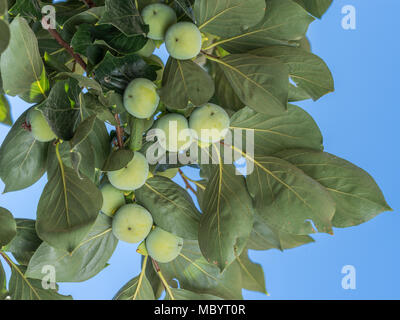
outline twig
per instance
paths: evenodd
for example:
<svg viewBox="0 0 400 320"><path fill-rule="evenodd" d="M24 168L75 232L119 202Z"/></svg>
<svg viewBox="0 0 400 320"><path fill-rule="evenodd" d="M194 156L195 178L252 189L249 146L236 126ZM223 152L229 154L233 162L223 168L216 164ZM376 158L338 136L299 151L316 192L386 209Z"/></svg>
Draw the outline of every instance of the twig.
<svg viewBox="0 0 400 320"><path fill-rule="evenodd" d="M80 0L83 2L89 7L87 8L91 8L95 7L95 3L91 0Z"/></svg>
<svg viewBox="0 0 400 320"><path fill-rule="evenodd" d="M67 51L75 60L85 71L87 70L87 66L86 64L80 56L81 55L76 54L73 49L67 42L63 40L61 36L57 31L56 29L48 29L49 32L52 36L61 46L67 50Z"/></svg>
<svg viewBox="0 0 400 320"><path fill-rule="evenodd" d="M181 169L178 169L178 171L184 182L187 189L191 190L194 194L197 194L193 187L190 184L186 177Z"/></svg>
<svg viewBox="0 0 400 320"><path fill-rule="evenodd" d="M116 127L116 131L117 137L118 146L121 150L123 147L123 130L120 125L120 121L119 116L120 115L116 114L114 116L117 123Z"/></svg>

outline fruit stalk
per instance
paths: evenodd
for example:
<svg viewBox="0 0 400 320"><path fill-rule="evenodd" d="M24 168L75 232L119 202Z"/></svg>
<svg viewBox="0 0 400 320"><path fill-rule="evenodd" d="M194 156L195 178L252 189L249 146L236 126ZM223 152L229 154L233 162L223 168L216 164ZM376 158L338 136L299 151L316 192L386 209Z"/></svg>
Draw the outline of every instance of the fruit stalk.
<svg viewBox="0 0 400 320"><path fill-rule="evenodd" d="M161 270L157 262L157 261L152 258L152 262L157 273L166 290L169 295L171 299L171 300L175 300L175 299L168 284L166 280L161 272Z"/></svg>

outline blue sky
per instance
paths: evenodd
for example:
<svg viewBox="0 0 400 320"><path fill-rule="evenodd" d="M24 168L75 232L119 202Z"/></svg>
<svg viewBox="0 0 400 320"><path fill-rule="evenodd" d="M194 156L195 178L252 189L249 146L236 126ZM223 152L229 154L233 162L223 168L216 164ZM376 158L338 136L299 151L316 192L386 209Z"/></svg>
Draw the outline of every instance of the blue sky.
<svg viewBox="0 0 400 320"><path fill-rule="evenodd" d="M283 252L275 250L259 252L252 251L250 257L263 265L269 297L250 292L244 292L245 299L399 299L400 275L400 259L398 253L400 217L399 213L400 203L397 183L400 179L399 159L400 153L398 149L400 108L397 101L399 89L398 79L399 63L398 54L400 47L398 39L400 2L396 0L384 0L377 3L371 0L336 0L322 20L314 22L308 31L314 52L325 60L334 75L336 91L316 102L308 101L298 104L306 109L314 118L320 127L324 137L325 150L353 162L370 173L382 189L393 212L385 213L360 226L346 229L335 229L335 235L315 235L316 243ZM110 299L123 284L138 274L140 261L134 246L120 243L110 262L110 266L94 278L83 283L71 284L61 284L61 292L73 295L75 299ZM37 184L26 190L0 195L0 206L6 207L17 217L34 218L37 204L46 181L43 177ZM342 15L341 10L344 5L353 5L356 10L357 23L356 30L344 30L341 25ZM356 290L344 290L341 285L342 277L341 270L344 265L353 265L356 270ZM26 104L15 98L11 98L14 120L27 108ZM7 135L8 127L0 125L0 142ZM159 53L165 58L165 50ZM1 191L5 186L0 182Z"/></svg>

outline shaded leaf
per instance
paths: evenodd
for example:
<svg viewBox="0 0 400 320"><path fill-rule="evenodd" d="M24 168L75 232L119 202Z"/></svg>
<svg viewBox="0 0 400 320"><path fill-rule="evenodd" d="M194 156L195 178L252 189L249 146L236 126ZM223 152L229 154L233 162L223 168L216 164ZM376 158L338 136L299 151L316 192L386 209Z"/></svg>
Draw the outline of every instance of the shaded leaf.
<svg viewBox="0 0 400 320"><path fill-rule="evenodd" d="M73 149L80 145L89 135L92 132L95 120L96 120L96 116L90 116L80 123L73 137L70 142L71 148L72 149Z"/></svg>
<svg viewBox="0 0 400 320"><path fill-rule="evenodd" d="M79 178L73 169L63 166L56 171L50 178L43 191L38 204L36 229L39 237L53 247L66 251L71 252L78 246L94 224L102 205L102 195L99 189L87 177Z"/></svg>
<svg viewBox="0 0 400 320"><path fill-rule="evenodd" d="M237 95L243 103L258 112L268 114L278 114L286 110L286 106L288 97L288 72L287 67L276 59L264 57L259 57L248 54L233 54L227 56L222 59L216 59L216 61L224 72L230 84Z"/></svg>
<svg viewBox="0 0 400 320"><path fill-rule="evenodd" d="M118 241L113 234L111 226L112 222L111 218L101 214L97 218L96 222L88 234L71 253L51 247L48 243L42 243L33 256L26 272L26 276L36 279L43 279L42 268L47 265L52 265L56 270L56 282L79 282L87 280L93 277L103 270L106 264L112 255L117 245Z"/></svg>
<svg viewBox="0 0 400 320"><path fill-rule="evenodd" d="M46 89L43 85L43 78L45 78L44 67L39 51L38 42L35 35L24 18L20 17L16 17L10 25L11 39L8 47L2 54L0 64L4 90L10 96L23 95L31 97L31 102L38 102L46 98ZM39 93L32 96L31 91L35 86ZM24 76L20 77L22 73Z"/></svg>
<svg viewBox="0 0 400 320"><path fill-rule="evenodd" d="M4 20L0 19L0 54L5 51L9 44L10 38L10 31L8 23Z"/></svg>
<svg viewBox="0 0 400 320"><path fill-rule="evenodd" d="M253 49L260 48L272 45L287 45L289 40L299 40L305 36L309 25L314 19L299 5L290 0L270 0L266 2L267 4L266 12L263 19L259 24L231 37L226 37L216 43L220 45L229 52L236 53L246 52Z"/></svg>
<svg viewBox="0 0 400 320"><path fill-rule="evenodd" d="M37 236L35 226L35 220L25 219L16 219L16 228L17 234L10 243L6 246L5 250L12 253L20 265L28 265L29 261L36 250L43 241Z"/></svg>
<svg viewBox="0 0 400 320"><path fill-rule="evenodd" d="M288 161L300 169L309 176L326 188L330 195L336 203L336 212L333 218L333 225L340 228L355 226L370 220L382 212L392 210L386 202L382 192L374 180L367 172L345 160L328 153L299 149L279 152L278 156Z"/></svg>
<svg viewBox="0 0 400 320"><path fill-rule="evenodd" d="M144 34L148 32L148 27L144 24L140 14L133 0L105 0L105 11L102 17L98 23L101 24L111 24L120 30L125 34L129 36L140 34Z"/></svg>
<svg viewBox="0 0 400 320"><path fill-rule="evenodd" d="M271 155L281 150L299 147L321 150L323 149L322 140L322 135L316 123L308 113L299 107L289 104L287 111L277 116L265 115L257 112L247 107L240 110L233 115L231 119L231 129L250 131L254 129L254 151L255 155Z"/></svg>
<svg viewBox="0 0 400 320"><path fill-rule="evenodd" d="M277 157L257 156L253 159L248 157L249 161L254 162L254 172L247 177L247 186L254 200L254 205L257 211L264 220L272 227L284 232L300 235L305 235L316 232L312 224L314 224L319 232L332 233L332 219L335 212L335 204L328 192L321 185L290 163Z"/></svg>
<svg viewBox="0 0 400 320"><path fill-rule="evenodd" d="M37 141L29 131L25 130L22 126L26 120L27 110L19 117L7 135L0 148L0 176L5 184L5 188L4 192L9 192L23 189L32 185L42 177L45 171L48 144Z"/></svg>
<svg viewBox="0 0 400 320"><path fill-rule="evenodd" d="M11 277L9 284L9 293L12 300L72 300L72 296L66 296L58 294L57 290L51 289L43 289L42 282L41 280L31 279L27 278L24 274L26 269L22 266L18 266L13 264Z"/></svg>
<svg viewBox="0 0 400 320"><path fill-rule="evenodd" d="M245 246L253 225L253 210L250 196L247 191L244 178L241 176L236 175L236 171L233 165L224 165L222 164L213 166L206 189L204 192L202 207L204 210L200 220L199 235L199 244L203 254L209 262L217 265L222 271L234 261L236 256L240 255Z"/></svg>
<svg viewBox="0 0 400 320"><path fill-rule="evenodd" d="M265 16L266 5L264 0L233 0L229 1L203 0L196 0L194 8L194 12L199 28L202 32L206 32L223 37L227 37L235 35L242 32L258 23Z"/></svg>
<svg viewBox="0 0 400 320"><path fill-rule="evenodd" d="M303 90L314 100L316 100L328 93L334 91L334 83L332 75L329 69L323 60L317 56L301 49L290 47L276 46L272 46L267 48L258 49L251 52L254 55L271 57L279 60L287 66L289 71L289 76L298 87Z"/></svg>
<svg viewBox="0 0 400 320"><path fill-rule="evenodd" d="M242 284L243 288L247 290L260 292L266 294L267 294L265 283L264 271L261 265L251 261L248 255L248 250L244 250L241 255L237 257L237 262L241 269L241 274Z"/></svg>
<svg viewBox="0 0 400 320"><path fill-rule="evenodd" d="M183 109L187 107L190 100L195 106L197 106L207 103L213 95L215 90L214 83L208 73L197 64L190 60L177 60L170 57L165 68L162 81L163 87L161 93L161 99L167 106L178 109Z"/></svg>
<svg viewBox="0 0 400 320"><path fill-rule="evenodd" d="M119 149L110 154L105 163L102 169L102 171L106 172L115 171L119 170L125 167L132 159L135 153L131 150Z"/></svg>
<svg viewBox="0 0 400 320"><path fill-rule="evenodd" d="M201 294L193 292L192 292L188 290L176 288L172 288L169 290L171 290L174 300L202 300L200 301L209 300L221 300L223 299L216 296L208 294ZM168 292L166 294L165 300L172 300Z"/></svg>
<svg viewBox="0 0 400 320"><path fill-rule="evenodd" d="M191 240L185 240L184 245L180 254L176 259L169 263L159 263L162 273L172 286L173 279L179 280L180 288L197 293L214 295L225 299L236 300L242 299L241 276L240 269L237 264L231 264L221 275L219 268L215 265L208 263L201 253L197 241Z"/></svg>
<svg viewBox="0 0 400 320"><path fill-rule="evenodd" d="M316 17L321 18L330 6L332 4L333 0L293 0L302 6L309 12Z"/></svg>
<svg viewBox="0 0 400 320"><path fill-rule="evenodd" d="M60 80L55 83L51 90L48 98L38 107L47 120L52 130L58 138L67 141L71 140L73 138L75 130L79 122L79 96L80 90L78 83L75 79L71 79L67 80Z"/></svg>
<svg viewBox="0 0 400 320"><path fill-rule="evenodd" d="M155 224L167 231L175 234L185 239L197 240L198 234L198 227L200 214L196 208L190 195L180 186L166 177L156 176L147 180L144 186L134 192L138 202L148 209L152 214Z"/></svg>
<svg viewBox="0 0 400 320"><path fill-rule="evenodd" d="M258 214L254 214L254 222L253 229L248 241L247 246L248 249L257 250L262 250L277 249L282 251L288 249L294 248L302 245L314 242L313 238L307 235L295 235L288 233L280 231L277 229L271 228Z"/></svg>
<svg viewBox="0 0 400 320"><path fill-rule="evenodd" d="M2 207L0 207L0 248L6 245L11 242L11 241L16 235L16 223L11 212L6 209Z"/></svg>
<svg viewBox="0 0 400 320"><path fill-rule="evenodd" d="M7 296L8 294L6 284L7 286L7 281L5 272L1 262L0 260L0 300L4 300Z"/></svg>
<svg viewBox="0 0 400 320"><path fill-rule="evenodd" d="M128 55L121 57L115 57L108 52L102 62L95 68L95 79L104 87L110 90L113 90L118 93L122 94L129 83L136 78L146 78L152 81L156 80L157 75L152 66L147 65L145 61L139 56L135 54Z"/></svg>

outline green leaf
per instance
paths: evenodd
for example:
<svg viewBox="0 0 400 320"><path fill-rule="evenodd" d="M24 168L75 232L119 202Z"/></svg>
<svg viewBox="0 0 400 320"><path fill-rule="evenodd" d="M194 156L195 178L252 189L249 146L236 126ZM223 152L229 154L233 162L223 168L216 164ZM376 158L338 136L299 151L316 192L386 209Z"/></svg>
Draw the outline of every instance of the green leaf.
<svg viewBox="0 0 400 320"><path fill-rule="evenodd" d="M71 148L72 149L74 149L87 139L90 133L92 132L96 118L96 116L95 115L87 118L79 124L75 133L73 137L70 142Z"/></svg>
<svg viewBox="0 0 400 320"><path fill-rule="evenodd" d="M37 210L37 220L36 227L39 237L50 245L56 248L71 252L78 246L94 224L102 205L102 195L99 189L87 177L79 178L73 169L66 166L61 166L49 179L40 198Z"/></svg>
<svg viewBox="0 0 400 320"><path fill-rule="evenodd" d="M85 94L81 93L80 98L81 108L84 109L91 115L95 114L99 120L103 122L107 122L111 125L116 126L117 124L114 114L111 112L109 107L105 105L110 101L101 94L97 96L90 93Z"/></svg>
<svg viewBox="0 0 400 320"><path fill-rule="evenodd" d="M152 214L155 224L169 232L173 233L185 239L189 239L193 240L198 238L198 227L200 214L196 208L190 195L180 186L166 177L156 176L147 180L144 186L134 192L138 202L148 209Z"/></svg>
<svg viewBox="0 0 400 320"><path fill-rule="evenodd" d="M254 200L254 205L256 210L265 221L273 228L289 233L300 235L305 235L316 232L312 224L314 224L316 228L319 232L332 233L332 219L335 212L335 204L328 192L321 185L290 163L277 157L257 156L253 159L247 155L248 160L254 162L254 172L247 177L247 186Z"/></svg>
<svg viewBox="0 0 400 320"><path fill-rule="evenodd" d="M144 274L141 280L139 276L135 277L123 286L114 297L113 300L155 300L155 295L154 297L153 289L150 283L145 274Z"/></svg>
<svg viewBox="0 0 400 320"><path fill-rule="evenodd" d="M105 11L102 17L98 23L101 24L111 24L120 30L126 35L129 36L141 34L142 36L148 32L148 27L144 24L140 14L137 8L136 8L134 0L105 0Z"/></svg>
<svg viewBox="0 0 400 320"><path fill-rule="evenodd" d="M207 300L222 300L222 298L213 295L207 294L201 294L182 289L177 288L170 288L171 291L173 296L174 300L202 300L200 301ZM166 294L165 300L172 300L168 292Z"/></svg>
<svg viewBox="0 0 400 320"><path fill-rule="evenodd" d="M159 263L162 273L171 285L174 279L179 280L180 288L197 293L214 295L224 299L235 300L242 299L241 274L238 264L232 264L224 270L222 274L217 266L207 262L201 253L197 241L191 240L185 240L184 245L180 254L176 259L169 263Z"/></svg>
<svg viewBox="0 0 400 320"><path fill-rule="evenodd" d="M125 167L132 159L135 153L131 150L119 149L110 154L105 163L102 169L102 171L106 172L115 171L119 170Z"/></svg>
<svg viewBox="0 0 400 320"><path fill-rule="evenodd" d="M29 261L35 252L42 242L42 240L37 236L35 226L35 220L25 219L16 219L16 230L17 234L10 243L6 247L4 251L11 252L20 265L28 265Z"/></svg>
<svg viewBox="0 0 400 320"><path fill-rule="evenodd" d="M288 67L290 77L297 86L299 88L303 90L314 100L316 100L328 93L334 91L334 83L332 75L329 69L323 60L317 56L311 53L298 48L278 46L273 46L265 48L259 49L250 52L255 55L275 58L279 60Z"/></svg>
<svg viewBox="0 0 400 320"><path fill-rule="evenodd" d="M265 16L266 5L264 0L236 0L226 1L204 0L196 0L194 8L194 13L196 17L197 23L201 31L224 37L232 36L242 32L258 23Z"/></svg>
<svg viewBox="0 0 400 320"><path fill-rule="evenodd" d="M16 223L14 219L12 214L6 209L2 207L0 207L0 248L6 245L11 242L11 241L16 235Z"/></svg>
<svg viewBox="0 0 400 320"><path fill-rule="evenodd" d="M58 294L57 290L51 289L43 289L42 280L30 279L24 275L25 267L13 264L11 277L9 284L9 293L11 297L11 300L72 300L72 296L66 296Z"/></svg>
<svg viewBox="0 0 400 320"><path fill-rule="evenodd" d="M64 165L74 169L77 173L80 179L82 174L87 177L92 181L95 182L95 157L92 156L97 154L94 145L92 145L90 140L86 139L73 150L72 151L69 143L62 143L59 147L60 156L62 160ZM49 144L47 156L47 176L50 177L59 170L59 166L58 161L56 155L56 148L53 144ZM79 160L78 163L75 161Z"/></svg>
<svg viewBox="0 0 400 320"><path fill-rule="evenodd" d="M268 294L266 290L264 273L263 269L261 265L253 262L249 258L247 250L244 250L240 256L238 256L236 260L239 265L241 269L241 273L242 283L243 288L247 290L260 292L266 294Z"/></svg>
<svg viewBox="0 0 400 320"><path fill-rule="evenodd" d="M333 199L336 203L336 212L333 218L333 225L340 228L355 226L370 220L382 212L392 210L386 202L382 192L374 180L367 172L345 160L328 153L299 149L283 151L277 155L296 166L309 176L325 187Z"/></svg>
<svg viewBox="0 0 400 320"><path fill-rule="evenodd" d="M286 106L288 97L288 72L287 67L278 60L272 58L260 57L248 54L233 54L220 59L214 59L224 72L227 79L237 95L244 104L261 113L270 114L279 114L286 110Z"/></svg>
<svg viewBox="0 0 400 320"><path fill-rule="evenodd" d="M247 107L235 113L231 119L231 129L249 131L254 130L254 151L255 155L271 155L284 149L297 148L306 148L318 150L323 150L322 139L322 135L317 125L310 115L300 107L288 104L288 111L278 116L271 116L258 113Z"/></svg>
<svg viewBox="0 0 400 320"><path fill-rule="evenodd" d="M10 106L8 101L5 95L0 95L0 123L6 124L11 126L12 124L11 114L10 110Z"/></svg>
<svg viewBox="0 0 400 320"><path fill-rule="evenodd" d="M101 120L96 119L94 123L93 129L88 136L88 140L93 148L93 152L95 164L95 168L101 169L103 166L111 150L110 137L104 122L100 121Z"/></svg>
<svg viewBox="0 0 400 320"><path fill-rule="evenodd" d="M178 7L180 7L185 14L194 22L195 22L195 19L193 10L192 5L190 0L174 0Z"/></svg>
<svg viewBox="0 0 400 320"><path fill-rule="evenodd" d="M38 108L43 114L47 120L51 128L58 138L67 141L71 140L73 138L75 130L79 121L79 97L80 89L77 80L73 79L67 80L60 80L56 82L52 88L48 98Z"/></svg>
<svg viewBox="0 0 400 320"><path fill-rule="evenodd" d="M97 23L100 19L104 12L104 6L100 6L98 7L94 7L89 9L85 11L72 16L67 20L65 22L62 27L61 34L64 40L70 42L76 32L78 32L81 25L93 25Z"/></svg>
<svg viewBox="0 0 400 320"><path fill-rule="evenodd" d="M0 16L6 15L8 10L8 0L0 0Z"/></svg>
<svg viewBox="0 0 400 320"><path fill-rule="evenodd" d="M244 178L240 175L236 175L236 171L234 165L223 165L220 160L221 165L214 165L210 175L208 184L204 192L202 208L204 208L203 214L201 215L199 231L199 242L202 253L208 261L217 265L222 271L234 261L236 256L240 255L244 248L253 226L253 210L251 198L247 191Z"/></svg>
<svg viewBox="0 0 400 320"><path fill-rule="evenodd" d="M135 54L128 55L121 57L115 57L110 53L108 52L102 62L95 68L95 79L104 87L110 90L114 90L116 92L122 94L129 83L136 78L146 78L152 81L156 81L157 75L152 66L147 65L145 61L139 56Z"/></svg>
<svg viewBox="0 0 400 320"><path fill-rule="evenodd" d="M219 68L220 67L216 68L215 83L215 93L218 100L218 104L222 107L226 109L237 110L235 111L242 109L245 105L239 98L230 84L224 72Z"/></svg>
<svg viewBox="0 0 400 320"><path fill-rule="evenodd" d="M147 38L141 35L127 36L112 26L108 25L101 25L93 27L91 31L93 36L96 39L93 44L101 45L105 45L121 54L128 54L133 53L138 51L144 47L148 40Z"/></svg>
<svg viewBox="0 0 400 320"><path fill-rule="evenodd" d="M302 6L309 12L316 17L321 18L330 6L332 4L333 0L293 0Z"/></svg>
<svg viewBox="0 0 400 320"><path fill-rule="evenodd" d="M190 101L197 106L207 103L213 95L215 90L214 83L208 73L197 64L190 60L177 60L170 57L165 68L162 81L163 87L161 91L161 100L169 107L179 109L183 109L187 107L189 101Z"/></svg>
<svg viewBox="0 0 400 320"><path fill-rule="evenodd" d="M314 19L300 6L291 0L269 0L267 3L266 13L262 21L255 26L250 28L243 32L237 33L233 36L222 39L213 45L220 45L229 52L234 53L239 53L246 52L253 49L265 47L271 45L287 45L289 40L299 40L305 36L309 25Z"/></svg>
<svg viewBox="0 0 400 320"><path fill-rule="evenodd" d="M143 142L143 134L145 130L145 124L146 120L132 117L130 117L129 120L129 130L130 134L129 149L133 151L138 151L142 148Z"/></svg>
<svg viewBox="0 0 400 320"><path fill-rule="evenodd" d="M12 96L21 95L26 95L32 98L32 102L38 102L46 98L47 88L43 87L43 77L45 77L45 73L43 73L44 67L39 51L38 42L35 35L24 18L20 17L16 17L10 25L11 39L8 47L2 54L0 64L4 90L7 94ZM31 90L35 88L39 90L40 94L36 94L32 97Z"/></svg>
<svg viewBox="0 0 400 320"><path fill-rule="evenodd" d="M0 176L5 184L5 188L4 192L8 192L20 190L29 187L38 181L43 175L45 171L48 144L37 141L30 132L22 128L22 126L26 120L27 110L20 116L8 133L0 148Z"/></svg>
<svg viewBox="0 0 400 320"><path fill-rule="evenodd" d="M71 78L76 80L78 84L81 88L85 88L89 89L91 88L95 90L98 94L102 93L102 89L100 84L96 81L83 75L78 74L70 72L60 72L54 79L54 80L65 79Z"/></svg>
<svg viewBox="0 0 400 320"><path fill-rule="evenodd" d="M42 17L40 5L38 1L39 0L16 0L16 2L9 10L9 14L13 15L14 16L20 16L29 19L39 20L40 21Z"/></svg>
<svg viewBox="0 0 400 320"><path fill-rule="evenodd" d="M102 214L97 217L96 222L88 234L71 253L51 247L48 243L42 243L33 256L26 272L26 276L35 279L43 279L42 268L47 265L51 265L56 269L56 282L78 282L85 281L93 277L103 270L105 265L111 257L117 245L118 241L113 234L111 226L112 219Z"/></svg>
<svg viewBox="0 0 400 320"><path fill-rule="evenodd" d="M254 216L254 222L253 229L247 244L247 249L258 250L262 250L277 249L282 251L288 249L294 248L306 244L314 242L313 238L309 236L305 235L295 235L288 233L280 231L271 227L256 213Z"/></svg>
<svg viewBox="0 0 400 320"><path fill-rule="evenodd" d="M10 38L10 31L8 23L4 20L0 19L0 54L5 51L9 44Z"/></svg>
<svg viewBox="0 0 400 320"><path fill-rule="evenodd" d="M6 284L7 286L7 281L5 272L1 262L0 260L0 300L4 300L7 296L8 294Z"/></svg>

